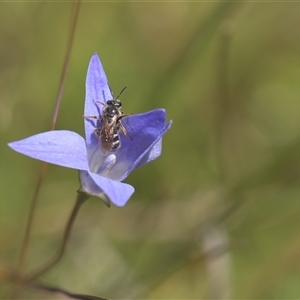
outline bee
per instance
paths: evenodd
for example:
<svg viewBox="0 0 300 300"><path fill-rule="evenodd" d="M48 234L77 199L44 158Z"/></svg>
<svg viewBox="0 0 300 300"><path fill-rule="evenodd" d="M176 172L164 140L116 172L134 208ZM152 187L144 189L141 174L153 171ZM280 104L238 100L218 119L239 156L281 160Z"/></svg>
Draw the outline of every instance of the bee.
<svg viewBox="0 0 300 300"><path fill-rule="evenodd" d="M99 140L100 144L100 148L103 154L106 155L111 152L115 151L119 148L121 144L119 134L120 131L124 136L131 138L127 133L126 129L121 122L122 118L129 116L131 114L124 114L121 110L122 104L120 100L118 99L123 92L126 88L125 86L121 91L117 97L113 97L113 99L109 100L105 103L98 101L93 100L95 103L99 103L103 105L102 116L82 116L88 118L93 118L99 120L101 123L101 127L95 129L95 134Z"/></svg>

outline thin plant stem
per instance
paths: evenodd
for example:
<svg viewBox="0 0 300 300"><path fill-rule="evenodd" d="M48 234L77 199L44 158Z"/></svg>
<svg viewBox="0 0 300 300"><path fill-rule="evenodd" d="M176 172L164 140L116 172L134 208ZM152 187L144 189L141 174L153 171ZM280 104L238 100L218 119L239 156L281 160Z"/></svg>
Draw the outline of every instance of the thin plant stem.
<svg viewBox="0 0 300 300"><path fill-rule="evenodd" d="M37 201L41 185L44 178L45 173L47 165L47 163L42 163L41 166L38 178L38 181L34 192L29 211L29 213L26 226L22 244L20 257L16 275L15 280L15 287L13 291L12 298L13 299L17 299L22 285L22 277L23 271L25 268L25 264L27 256L28 248L34 217L35 210L37 205Z"/></svg>
<svg viewBox="0 0 300 300"><path fill-rule="evenodd" d="M46 170L47 163L42 163L39 173L38 177L38 181L32 198L28 217L26 225L20 253L19 262L17 269L17 275L15 281L15 286L12 297L14 299L18 298L19 292L21 288L22 282L21 278L25 268L27 256L30 237L33 224L34 216L37 204L37 201ZM66 53L62 70L55 106L50 127L52 131L55 127L56 122L60 105L66 77L70 56L74 38L75 30L78 18L79 10L81 1L73 3L72 15L71 16L69 39L68 38Z"/></svg>
<svg viewBox="0 0 300 300"><path fill-rule="evenodd" d="M224 20L220 27L220 47L218 48L217 67L217 79L216 88L217 92L214 105L214 133L212 137L213 139L213 150L215 157L216 165L218 172L219 181L224 182L227 176L226 163L224 155L224 144L226 136L226 130L228 126L228 122L232 113L232 101L230 93L229 79L230 63L230 49L234 30L232 22L229 20Z"/></svg>
<svg viewBox="0 0 300 300"><path fill-rule="evenodd" d="M22 280L24 287L27 287L28 289L32 289L40 291L45 293L63 297L64 298L82 300L108 300L110 299L104 297L91 295L74 293L72 292L56 286L51 286L44 284L39 283L35 281L28 281L26 277L23 277ZM7 281L14 282L14 279L16 275L13 271L13 270L0 266L0 280L3 281Z"/></svg>
<svg viewBox="0 0 300 300"><path fill-rule="evenodd" d="M73 208L65 229L61 245L57 253L53 258L52 260L51 260L43 266L28 276L26 276L26 281L33 281L33 280L49 271L52 268L60 261L64 254L66 249L67 243L70 237L70 235L74 222L79 211L82 205L90 196L84 193L78 193L75 205Z"/></svg>
<svg viewBox="0 0 300 300"><path fill-rule="evenodd" d="M67 47L62 70L59 87L57 96L55 106L51 123L51 129L52 131L55 127L59 109L61 103L62 95L64 88L68 68L74 39L75 31L77 23L79 12L81 1L75 2L73 2L73 6L71 19L71 23L69 35L69 39L67 43Z"/></svg>
<svg viewBox="0 0 300 300"><path fill-rule="evenodd" d="M110 299L98 296L89 295L73 293L74 292L70 292L61 288L54 287L42 284L34 283L29 283L29 287L37 289L42 291L45 292L57 295L71 299L84 300L108 300Z"/></svg>

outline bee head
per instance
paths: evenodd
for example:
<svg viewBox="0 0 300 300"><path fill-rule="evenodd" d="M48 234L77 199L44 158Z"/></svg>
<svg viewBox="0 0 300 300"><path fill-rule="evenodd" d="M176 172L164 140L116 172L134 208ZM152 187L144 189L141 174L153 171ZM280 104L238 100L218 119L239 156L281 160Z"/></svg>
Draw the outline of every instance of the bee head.
<svg viewBox="0 0 300 300"><path fill-rule="evenodd" d="M112 99L114 100L109 100L107 101L107 105L120 109L118 108L121 108L122 104L120 100L118 99Z"/></svg>

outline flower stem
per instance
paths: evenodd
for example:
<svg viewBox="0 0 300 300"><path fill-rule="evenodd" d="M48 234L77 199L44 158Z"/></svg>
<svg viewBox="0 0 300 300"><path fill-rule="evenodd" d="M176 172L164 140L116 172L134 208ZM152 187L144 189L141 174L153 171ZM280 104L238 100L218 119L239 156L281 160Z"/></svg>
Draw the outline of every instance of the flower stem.
<svg viewBox="0 0 300 300"><path fill-rule="evenodd" d="M21 250L15 283L15 287L12 295L12 299L18 298L20 290L22 283L22 274L25 268L25 264L27 256L28 248L34 216L41 185L45 174L47 163L42 163L41 167L36 188L32 199L28 218L26 226L23 240ZM79 9L80 7L81 1L78 1L73 4L73 8L71 13L71 17L69 39L67 43L67 48L63 67L57 96L55 108L53 113L52 118L50 129L53 130L57 119L58 111L61 101L66 75L67 70L74 38L75 30L78 18Z"/></svg>
<svg viewBox="0 0 300 300"><path fill-rule="evenodd" d="M55 129L56 122L61 102L63 92L64 88L69 64L74 38L78 17L81 1L76 1L73 3L71 15L70 29L68 36L69 38L67 42L67 47L65 55L64 62L62 70L58 92L57 94L55 106L52 118L50 129L53 130Z"/></svg>
<svg viewBox="0 0 300 300"><path fill-rule="evenodd" d="M65 298L65 297L69 299L86 300L108 300L110 299L99 296L96 296L81 294L74 293L66 290L62 288L50 286L33 281L28 281L26 277L22 278L21 277L23 285L26 287L30 289L34 289L42 291L48 293L56 295L60 295ZM11 281L13 282L16 276L16 274L10 269L0 266L0 280L3 281Z"/></svg>
<svg viewBox="0 0 300 300"><path fill-rule="evenodd" d="M30 206L28 219L26 226L22 244L20 257L16 275L15 278L15 287L13 291L12 298L13 299L17 299L22 285L22 274L25 267L26 258L27 256L28 248L32 226L34 218L35 208L36 210L37 201L40 189L45 173L47 165L47 163L42 163L41 166L39 174L38 180Z"/></svg>
<svg viewBox="0 0 300 300"><path fill-rule="evenodd" d="M40 268L38 269L28 276L26 276L26 281L33 281L33 280L49 271L52 268L60 261L64 254L70 235L75 219L82 205L90 196L84 193L78 193L75 205L72 211L66 226L61 245L57 253L53 258L53 259Z"/></svg>

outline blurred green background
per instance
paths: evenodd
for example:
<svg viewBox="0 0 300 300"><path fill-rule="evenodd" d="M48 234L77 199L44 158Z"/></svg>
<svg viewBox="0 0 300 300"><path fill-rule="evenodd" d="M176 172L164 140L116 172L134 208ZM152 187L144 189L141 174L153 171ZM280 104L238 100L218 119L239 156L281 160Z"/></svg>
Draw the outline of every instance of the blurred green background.
<svg viewBox="0 0 300 300"><path fill-rule="evenodd" d="M138 113L161 107L165 108L174 125L164 138L162 155L159 159L132 173L126 181L137 189L125 208L107 207L97 199L88 200L78 215L66 255L57 267L41 278L42 282L78 293L99 295L115 299L291 299L300 298L300 44L300 3L257 3L209 2L198 3L187 2L175 3L120 2L116 3L82 2L65 88L56 128L75 131L83 135L83 112L86 70L92 53L98 52L115 95L126 85L128 89L121 96L124 111ZM17 267L23 234L41 163L16 153L7 147L8 142L49 130L68 36L72 4L43 2L2 3L0 7L0 162L1 209L0 214L0 267ZM37 208L26 270L32 270L46 262L57 249L68 216L73 206L79 185L76 171L49 164ZM25 289L22 294L23 299L58 299L62 297ZM10 298L12 285L1 281L0 299Z"/></svg>

